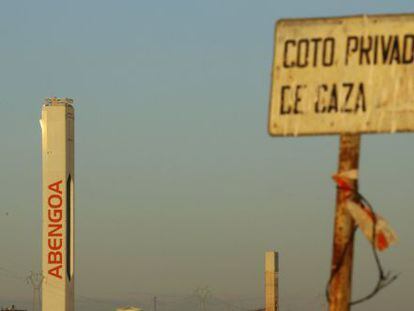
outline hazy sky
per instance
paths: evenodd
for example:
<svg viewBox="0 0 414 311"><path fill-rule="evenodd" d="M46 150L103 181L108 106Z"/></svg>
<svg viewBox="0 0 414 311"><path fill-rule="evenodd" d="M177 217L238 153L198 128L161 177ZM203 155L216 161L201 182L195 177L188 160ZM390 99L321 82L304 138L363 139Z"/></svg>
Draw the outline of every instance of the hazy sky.
<svg viewBox="0 0 414 311"><path fill-rule="evenodd" d="M76 104L76 286L80 310L113 310L113 306L99 299L148 303L152 295L185 298L198 286L209 286L214 296L248 307L263 305L263 267L265 250L275 249L281 252L281 310L320 310L331 258L335 189L330 179L337 166L338 137L288 138L269 138L266 129L274 24L278 18L414 11L413 0L314 0L271 0L55 1L0 1L0 140L1 144L0 173L0 305L13 302L23 305L30 302L32 291L23 279L31 270L40 271L41 240L40 111L43 99L50 96L73 97ZM414 216L414 164L414 134L363 136L361 167L361 190L397 230L401 242L383 255L385 267L401 274L400 279L374 299L354 310L409 310L412 304ZM376 273L368 242L359 234L356 245L354 294L360 297L374 286ZM166 302L162 311L174 309Z"/></svg>

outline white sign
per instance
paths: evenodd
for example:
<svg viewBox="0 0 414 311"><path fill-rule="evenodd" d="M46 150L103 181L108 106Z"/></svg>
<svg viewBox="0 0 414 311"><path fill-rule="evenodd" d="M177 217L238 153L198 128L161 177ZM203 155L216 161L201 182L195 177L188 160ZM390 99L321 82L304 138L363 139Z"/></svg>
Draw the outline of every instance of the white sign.
<svg viewBox="0 0 414 311"><path fill-rule="evenodd" d="M269 133L275 136L288 136L351 133L387 133L414 131L414 15L365 16L340 18L283 20L277 22L275 37L275 55L272 74L272 86L270 104Z"/></svg>

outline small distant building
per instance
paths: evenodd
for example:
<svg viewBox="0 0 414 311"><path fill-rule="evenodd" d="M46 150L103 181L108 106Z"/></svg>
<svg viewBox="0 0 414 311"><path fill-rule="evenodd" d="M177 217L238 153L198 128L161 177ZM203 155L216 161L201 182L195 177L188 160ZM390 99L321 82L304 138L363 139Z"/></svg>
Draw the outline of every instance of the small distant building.
<svg viewBox="0 0 414 311"><path fill-rule="evenodd" d="M116 310L117 311L144 311L143 309L136 307L121 307Z"/></svg>
<svg viewBox="0 0 414 311"><path fill-rule="evenodd" d="M15 309L17 308L13 305L10 307L5 307L7 308L2 307L0 310L1 311L26 311L28 310L19 309Z"/></svg>

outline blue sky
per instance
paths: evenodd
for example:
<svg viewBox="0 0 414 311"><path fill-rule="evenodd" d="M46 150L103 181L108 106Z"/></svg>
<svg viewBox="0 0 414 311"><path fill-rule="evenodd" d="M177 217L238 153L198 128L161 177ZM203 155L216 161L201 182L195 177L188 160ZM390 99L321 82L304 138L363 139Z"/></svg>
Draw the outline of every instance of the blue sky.
<svg viewBox="0 0 414 311"><path fill-rule="evenodd" d="M40 267L41 198L40 193L40 129L38 121L43 98L51 96L72 97L76 103L76 252L77 292L78 296L130 301L132 292L162 295L188 295L198 286L207 284L218 297L240 303L247 297L257 299L252 303L261 306L263 294L263 263L265 250L276 249L281 252L281 295L283 310L319 310L329 269L331 251L335 190L329 178L337 166L338 137L269 138L266 129L274 24L278 18L347 15L351 14L413 12L413 1L350 1L334 0L298 1L236 0L182 1L136 1L2 1L0 5L0 116L1 168L0 247L0 270L0 304L14 301L23 304L30 300L31 290L21 278ZM402 274L399 281L376 298L355 310L407 310L414 276L412 242L414 231L412 224L414 134L364 136L361 159L361 190L392 224L400 236L400 244L383 255L385 265ZM368 243L358 236L355 263L355 296L368 292L376 277ZM89 299L82 307L104 309Z"/></svg>

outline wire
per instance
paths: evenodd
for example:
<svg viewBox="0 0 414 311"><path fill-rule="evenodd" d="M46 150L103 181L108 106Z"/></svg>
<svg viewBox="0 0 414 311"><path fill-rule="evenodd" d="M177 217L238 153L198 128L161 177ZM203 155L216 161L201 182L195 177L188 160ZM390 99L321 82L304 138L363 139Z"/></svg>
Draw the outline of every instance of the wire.
<svg viewBox="0 0 414 311"><path fill-rule="evenodd" d="M373 219L374 223L373 227L372 240L371 247L372 245L373 256L374 256L378 271L378 280L374 288L370 293L365 296L350 303L350 305L356 305L366 301L372 298L380 291L391 284L398 278L399 274L391 275L391 272L384 273L384 269L381 262L375 243L376 239L377 219L376 215L372 206L368 200L364 196L359 193L357 193L359 201L369 208L371 212L374 216Z"/></svg>
<svg viewBox="0 0 414 311"><path fill-rule="evenodd" d="M375 244L376 239L377 223L377 218L374 209L368 200L360 193L354 189L352 189L355 195L355 200L360 203L369 208L369 209L373 216L373 226L372 241L371 243L373 254L378 271L378 280L373 290L368 294L363 297L349 303L350 306L356 305L364 302L371 299L376 295L383 289L388 286L392 283L397 279L399 275L393 275L389 272L385 273ZM345 257L354 240L354 236L358 226L354 226L351 236L347 243L343 252L341 255L339 263L332 272L329 280L326 287L325 293L327 302L331 304L330 297L330 289L332 281L339 272L343 265Z"/></svg>

